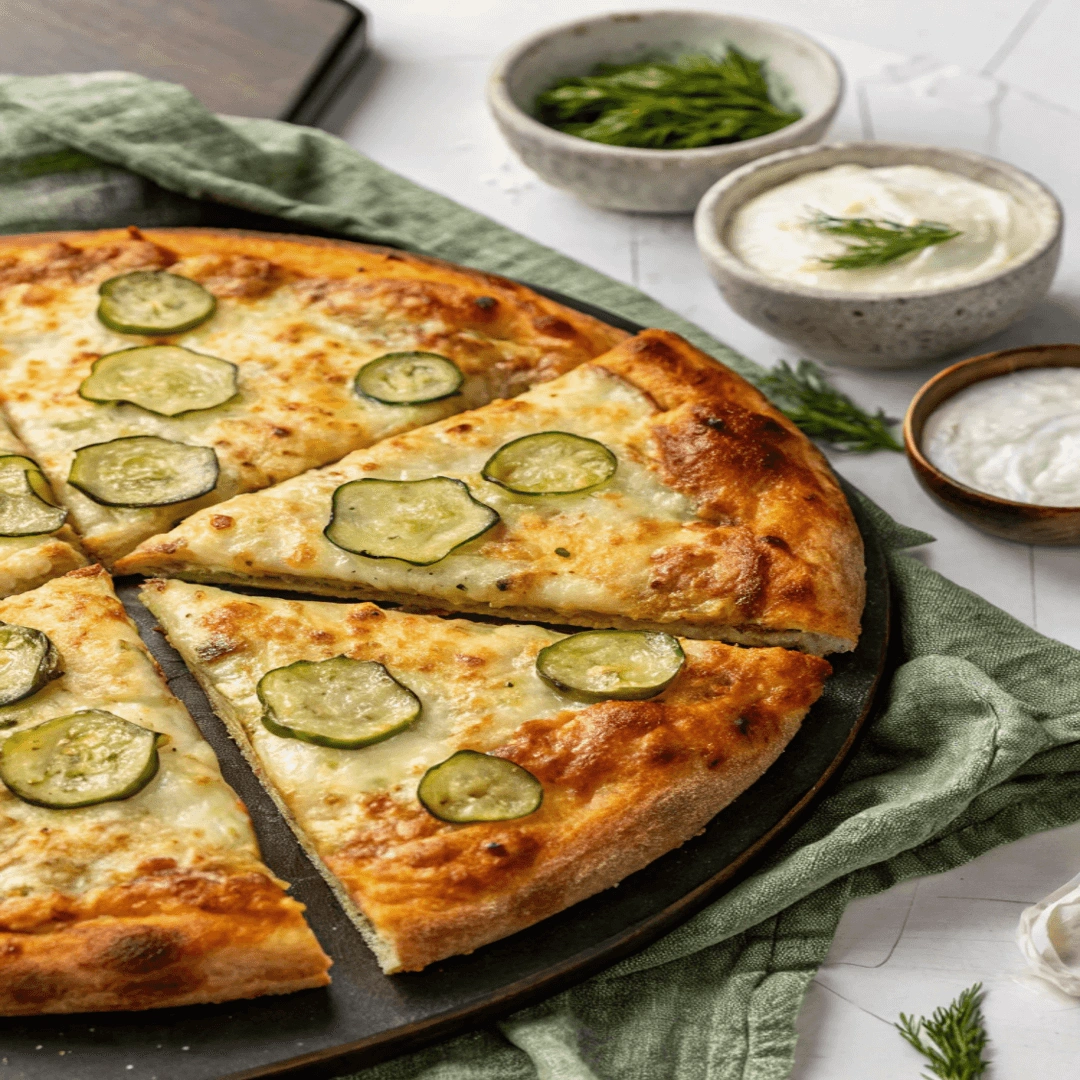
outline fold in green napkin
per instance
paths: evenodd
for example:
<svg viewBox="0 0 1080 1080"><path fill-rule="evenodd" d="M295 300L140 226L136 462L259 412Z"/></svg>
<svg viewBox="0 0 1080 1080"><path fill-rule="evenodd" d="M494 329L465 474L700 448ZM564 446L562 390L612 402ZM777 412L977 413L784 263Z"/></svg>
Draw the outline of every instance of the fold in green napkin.
<svg viewBox="0 0 1080 1080"><path fill-rule="evenodd" d="M893 677L884 711L874 718L831 794L762 869L657 944L580 986L485 1030L362 1072L362 1080L736 1080L782 1080L792 1068L796 1012L848 901L918 875L942 872L1007 841L1080 819L1080 653L1044 637L900 551L932 538L898 525L877 507L867 504L889 557L903 661ZM270 121L214 117L182 88L123 74L0 79L0 232L111 226L212 224L222 218L215 204L243 208L252 223L288 230L321 230L425 252L563 291L640 322L674 329L751 379L761 370L649 298L382 168L325 133Z"/></svg>

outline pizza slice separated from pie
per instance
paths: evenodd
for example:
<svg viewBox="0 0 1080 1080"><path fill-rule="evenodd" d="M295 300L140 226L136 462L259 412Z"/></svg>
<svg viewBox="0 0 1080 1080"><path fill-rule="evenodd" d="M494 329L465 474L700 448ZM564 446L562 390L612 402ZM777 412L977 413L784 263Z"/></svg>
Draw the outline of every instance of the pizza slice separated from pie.
<svg viewBox="0 0 1080 1080"><path fill-rule="evenodd" d="M67 524L68 510L59 506L43 473L5 423L0 418L0 599L33 588L49 580L86 564L87 560L80 550L76 536Z"/></svg>
<svg viewBox="0 0 1080 1080"><path fill-rule="evenodd" d="M181 581L153 580L143 587L142 600L153 612L388 973L415 969L509 935L620 881L696 834L718 811L754 782L782 752L820 692L831 667L821 658L778 648L747 649L649 631L585 631L570 636L532 625L496 625L385 610L374 606L245 596Z"/></svg>
<svg viewBox="0 0 1080 1080"><path fill-rule="evenodd" d="M391 435L521 391L606 351L626 334L507 280L420 256L351 243L267 234L191 229L138 231L134 229L0 238L0 360L3 405L9 421L44 471L93 557L108 564L146 538L170 528L194 509L286 479Z"/></svg>
<svg viewBox="0 0 1080 1080"><path fill-rule="evenodd" d="M528 392L396 437L254 495L242 496L192 516L171 533L147 542L117 565L121 571L396 602L412 610L451 610L601 628L649 629L743 644L787 646L818 654L851 650L857 641L865 590L862 544L849 505L822 456L800 432L745 381L670 332L647 330L601 357Z"/></svg>
<svg viewBox="0 0 1080 1080"><path fill-rule="evenodd" d="M140 640L101 567L86 567L0 604L0 1015L143 1009L282 993L327 984L329 962L302 916L303 908L262 863L246 810L221 777L215 757Z"/></svg>

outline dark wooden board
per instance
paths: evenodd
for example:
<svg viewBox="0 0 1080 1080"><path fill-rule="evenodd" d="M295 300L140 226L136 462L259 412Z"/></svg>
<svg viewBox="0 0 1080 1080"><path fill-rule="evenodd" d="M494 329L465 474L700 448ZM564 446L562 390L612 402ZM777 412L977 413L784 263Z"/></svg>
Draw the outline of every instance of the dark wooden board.
<svg viewBox="0 0 1080 1080"><path fill-rule="evenodd" d="M868 595L859 647L853 653L831 658L835 673L784 754L762 779L713 819L702 834L611 889L507 939L417 973L387 977L296 842L189 673L136 598L137 582L120 580L119 592L144 638L219 757L225 777L248 806L268 866L291 884L324 948L334 959L331 987L253 1001L135 1013L0 1019L0 1080L255 1080L261 1078L325 1080L467 1030L566 988L641 948L682 922L745 876L803 816L844 760L871 709L886 667L890 598L884 554L851 489L844 484L866 543ZM565 303L633 332L634 324L567 297L541 290Z"/></svg>
<svg viewBox="0 0 1080 1080"><path fill-rule="evenodd" d="M0 0L0 73L38 75L123 69L186 86L213 112L314 123L332 92L364 48L364 13L345 0Z"/></svg>

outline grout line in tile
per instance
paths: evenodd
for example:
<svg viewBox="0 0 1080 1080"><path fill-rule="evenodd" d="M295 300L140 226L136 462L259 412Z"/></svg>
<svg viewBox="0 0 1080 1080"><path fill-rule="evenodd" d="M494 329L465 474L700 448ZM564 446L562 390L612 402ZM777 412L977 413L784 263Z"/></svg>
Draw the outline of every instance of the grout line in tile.
<svg viewBox="0 0 1080 1080"><path fill-rule="evenodd" d="M980 73L984 75L992 75L1007 58L1049 3L1051 0L1033 0L998 49L985 64Z"/></svg>
<svg viewBox="0 0 1080 1080"><path fill-rule="evenodd" d="M857 97L858 111L863 139L870 141L874 140L874 132L869 100L865 83L860 83L857 88Z"/></svg>

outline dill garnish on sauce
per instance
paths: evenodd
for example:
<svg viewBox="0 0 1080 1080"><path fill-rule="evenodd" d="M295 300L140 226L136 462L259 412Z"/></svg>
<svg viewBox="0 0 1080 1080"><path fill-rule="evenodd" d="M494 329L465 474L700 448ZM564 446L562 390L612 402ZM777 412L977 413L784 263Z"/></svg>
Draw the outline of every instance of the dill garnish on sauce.
<svg viewBox="0 0 1080 1080"><path fill-rule="evenodd" d="M599 64L590 75L562 79L536 97L537 116L545 124L567 134L610 145L654 149L686 149L745 140L774 132L800 119L801 111L779 107L771 97L762 61L755 61L731 46L720 60L705 54L684 55L672 61L650 60L632 64Z"/></svg>
<svg viewBox="0 0 1080 1080"><path fill-rule="evenodd" d="M888 220L859 217L843 218L816 211L808 222L809 226L820 232L851 239L842 255L819 259L821 263L833 269L858 269L885 265L908 254L943 243L961 235L960 231L942 223L923 221L906 225Z"/></svg>

